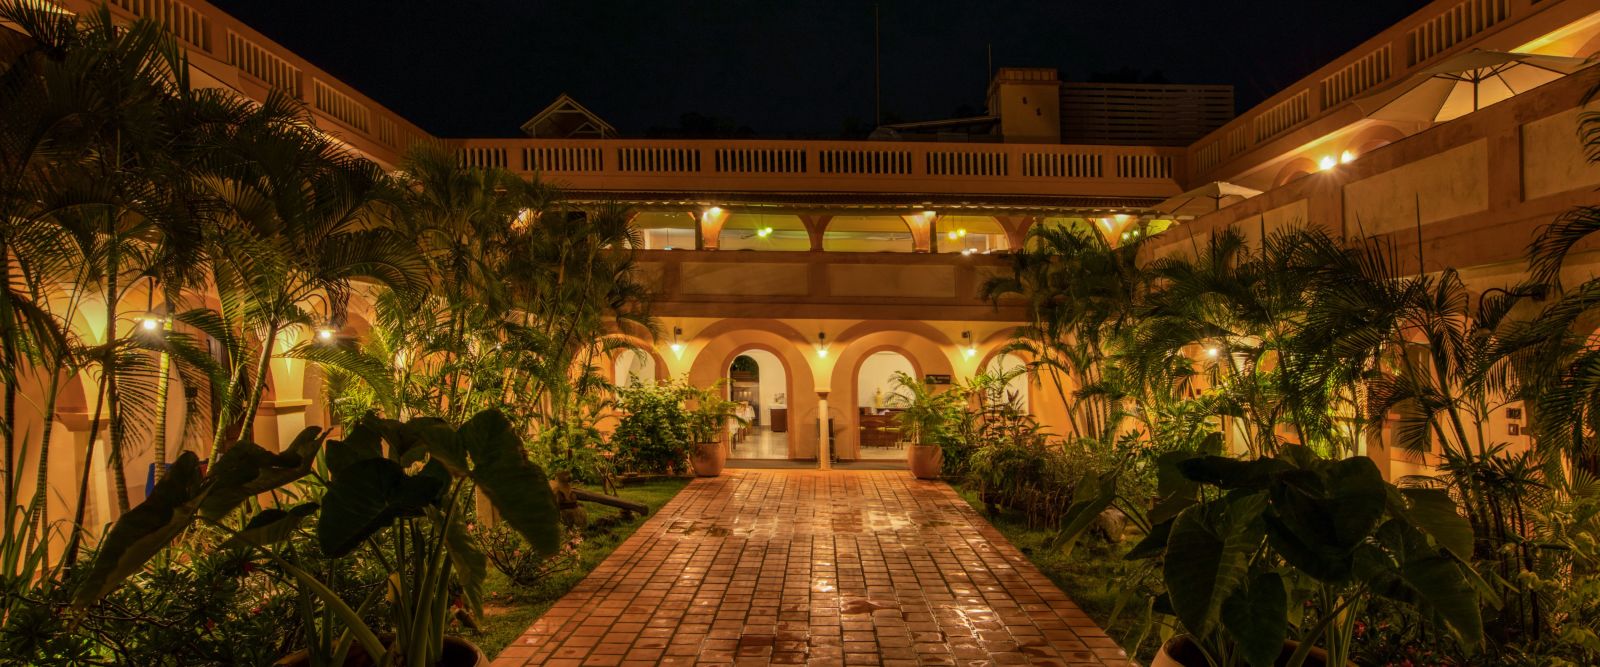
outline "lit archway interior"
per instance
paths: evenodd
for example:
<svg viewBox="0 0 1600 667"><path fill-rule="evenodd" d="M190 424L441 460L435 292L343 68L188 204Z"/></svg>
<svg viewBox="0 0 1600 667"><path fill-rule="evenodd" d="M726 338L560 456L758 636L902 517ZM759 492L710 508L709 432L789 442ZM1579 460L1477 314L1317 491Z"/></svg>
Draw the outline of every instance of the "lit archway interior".
<svg viewBox="0 0 1600 667"><path fill-rule="evenodd" d="M906 455L900 434L897 416L904 403L894 377L899 372L915 377L914 365L904 355L893 351L879 351L864 357L856 376L856 391L860 433L860 447L859 458L863 460L903 460Z"/></svg>
<svg viewBox="0 0 1600 667"><path fill-rule="evenodd" d="M986 254L1009 250L1009 239L1000 223L991 216L943 216L938 221L939 232L938 249L940 253L953 253Z"/></svg>
<svg viewBox="0 0 1600 667"><path fill-rule="evenodd" d="M685 249L692 250L696 248L696 231L697 223L688 212L643 211L634 216L633 225L642 237L642 249Z"/></svg>
<svg viewBox="0 0 1600 667"><path fill-rule="evenodd" d="M625 387L654 382L656 377L655 361L650 354L634 349L623 349L617 353L613 366L613 381L616 385Z"/></svg>
<svg viewBox="0 0 1600 667"><path fill-rule="evenodd" d="M862 252L914 252L914 246L910 229L899 216L883 215L866 216L858 215L835 216L829 223L823 235L823 246L825 251Z"/></svg>
<svg viewBox="0 0 1600 667"><path fill-rule="evenodd" d="M719 247L723 250L804 251L810 251L810 235L797 215L742 213L731 214L722 228Z"/></svg>
<svg viewBox="0 0 1600 667"><path fill-rule="evenodd" d="M791 419L788 409L789 384L785 368L776 355L764 349L750 349L739 354L727 370L729 399L742 404L741 416L748 422L748 426L736 427L731 442L730 457L738 459L762 459L785 460L790 458L789 436Z"/></svg>

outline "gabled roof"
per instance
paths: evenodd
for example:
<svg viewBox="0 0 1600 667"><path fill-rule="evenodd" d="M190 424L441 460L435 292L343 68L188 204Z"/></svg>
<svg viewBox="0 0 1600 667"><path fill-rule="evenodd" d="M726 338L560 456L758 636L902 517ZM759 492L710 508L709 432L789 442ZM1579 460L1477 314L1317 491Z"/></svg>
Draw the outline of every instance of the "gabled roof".
<svg viewBox="0 0 1600 667"><path fill-rule="evenodd" d="M538 138L616 138L618 134L615 128L572 98L567 93L562 93L549 105L521 126L522 131L531 137Z"/></svg>

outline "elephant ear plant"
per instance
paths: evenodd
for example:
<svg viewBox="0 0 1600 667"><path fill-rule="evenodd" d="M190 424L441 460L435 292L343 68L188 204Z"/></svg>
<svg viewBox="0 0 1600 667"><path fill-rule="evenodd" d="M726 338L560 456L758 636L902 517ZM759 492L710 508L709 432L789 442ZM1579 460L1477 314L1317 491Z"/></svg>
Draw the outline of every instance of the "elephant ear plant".
<svg viewBox="0 0 1600 667"><path fill-rule="evenodd" d="M1355 624L1372 600L1382 597L1446 630L1469 652L1483 643L1479 592L1489 590L1469 565L1474 536L1445 490L1430 488L1398 488L1386 482L1370 458L1358 456L1342 460L1322 460L1305 447L1285 446L1276 457L1245 461L1220 456L1164 457L1161 498L1150 513L1154 528L1126 557L1131 560L1157 558L1166 592L1154 605L1175 615L1210 665L1304 665L1314 646L1327 650L1326 664L1346 664ZM1287 639L1300 642L1291 653Z"/></svg>
<svg viewBox="0 0 1600 667"><path fill-rule="evenodd" d="M444 633L449 624L453 585L458 585L469 610L480 613L487 558L466 529L473 489L482 492L501 518L541 553L555 553L561 540L558 509L543 470L526 459L523 444L508 419L497 409L478 413L457 430L438 418L418 418L405 423L369 417L358 423L345 440L329 443L326 457L331 475L315 531L323 553L338 558L365 547L389 572L388 598L394 641L384 648L371 630L360 626L360 614L301 572L290 571L316 592L350 628L379 665L427 666L437 664L444 652Z"/></svg>
<svg viewBox="0 0 1600 667"><path fill-rule="evenodd" d="M73 602L80 609L96 601L142 567L198 518L232 534L229 545L261 549L305 590L317 597L378 666L430 667L440 662L455 589L473 613L479 613L487 559L466 529L474 489L483 493L503 520L540 552L553 553L561 542L558 510L543 470L527 460L521 441L507 418L496 409L477 414L458 429L437 418L422 418L403 423L368 415L353 427L343 441L328 441L324 457L329 477L321 503L307 502L288 509L270 507L255 514L236 531L223 520L247 499L309 474L324 441L318 429L308 428L280 455L245 442L229 448L207 475L202 476L197 458L186 452L144 501L122 517L109 532ZM365 547L387 571L388 629L394 636L387 646L362 618L372 599L354 608L320 580L274 549L314 516L317 542L325 556L339 559Z"/></svg>

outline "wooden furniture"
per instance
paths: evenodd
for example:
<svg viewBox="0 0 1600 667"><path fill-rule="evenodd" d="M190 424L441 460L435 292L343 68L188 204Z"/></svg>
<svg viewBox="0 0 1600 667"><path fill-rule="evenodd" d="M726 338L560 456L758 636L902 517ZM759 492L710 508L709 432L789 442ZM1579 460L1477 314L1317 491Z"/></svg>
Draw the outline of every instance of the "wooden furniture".
<svg viewBox="0 0 1600 667"><path fill-rule="evenodd" d="M788 424L787 409L774 407L770 409L770 427L772 432L777 433L784 433L788 431Z"/></svg>
<svg viewBox="0 0 1600 667"><path fill-rule="evenodd" d="M860 418L860 445L864 448L871 447L890 448L899 447L900 443L899 431L895 411L891 411L884 414L872 414L864 409Z"/></svg>

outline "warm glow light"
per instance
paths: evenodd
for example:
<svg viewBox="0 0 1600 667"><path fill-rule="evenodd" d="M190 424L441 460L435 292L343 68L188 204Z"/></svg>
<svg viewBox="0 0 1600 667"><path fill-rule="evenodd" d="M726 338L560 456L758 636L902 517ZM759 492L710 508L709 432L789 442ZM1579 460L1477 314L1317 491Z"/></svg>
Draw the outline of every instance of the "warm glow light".
<svg viewBox="0 0 1600 667"><path fill-rule="evenodd" d="M937 216L935 211L931 210L927 210L922 212L922 215L926 218L931 219Z"/></svg>
<svg viewBox="0 0 1600 667"><path fill-rule="evenodd" d="M761 238L765 238L771 235L773 231L773 227L767 226L769 227L764 227L757 230L757 236Z"/></svg>
<svg viewBox="0 0 1600 667"><path fill-rule="evenodd" d="M976 248L967 248L962 251L962 255L971 255L976 253Z"/></svg>
<svg viewBox="0 0 1600 667"><path fill-rule="evenodd" d="M977 350L972 346L967 346L963 351L964 356L968 359L972 359L977 354Z"/></svg>
<svg viewBox="0 0 1600 667"><path fill-rule="evenodd" d="M1120 224L1126 222L1129 217L1127 214L1116 214L1112 217L1114 217L1115 221Z"/></svg>
<svg viewBox="0 0 1600 667"><path fill-rule="evenodd" d="M146 331L154 331L158 329L160 325L158 320L151 318L146 318L141 321L141 327Z"/></svg>
<svg viewBox="0 0 1600 667"><path fill-rule="evenodd" d="M711 216L716 216L721 214L722 208L714 206L707 209L706 213Z"/></svg>
<svg viewBox="0 0 1600 667"><path fill-rule="evenodd" d="M947 238L950 240L957 240L958 236L956 231L953 230L947 233Z"/></svg>
<svg viewBox="0 0 1600 667"><path fill-rule="evenodd" d="M677 342L673 342L669 347L676 357L681 358L684 352L685 348L684 344Z"/></svg>
<svg viewBox="0 0 1600 667"><path fill-rule="evenodd" d="M330 342L335 338L336 330L330 326L325 326L317 328L317 338L323 342Z"/></svg>
<svg viewBox="0 0 1600 667"><path fill-rule="evenodd" d="M1341 153L1339 160L1341 164L1350 163L1355 159L1355 155L1351 150L1346 150Z"/></svg>
<svg viewBox="0 0 1600 667"><path fill-rule="evenodd" d="M1338 164L1334 157L1330 155L1322 157L1319 161L1319 169L1325 171L1330 170Z"/></svg>
<svg viewBox="0 0 1600 667"><path fill-rule="evenodd" d="M827 358L829 351L827 347L819 347L817 350L817 355L822 358Z"/></svg>
<svg viewBox="0 0 1600 667"><path fill-rule="evenodd" d="M1214 348L1207 348L1206 352L1207 356L1213 358L1217 357L1219 353L1218 349L1213 347Z"/></svg>

